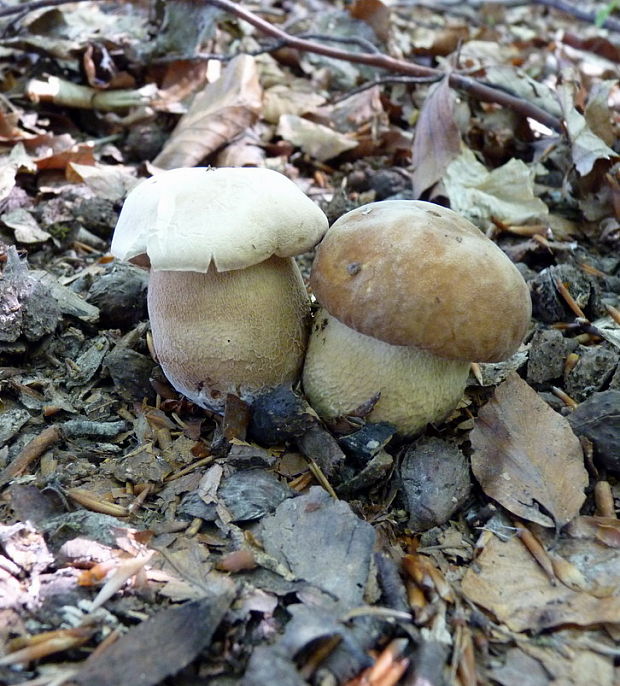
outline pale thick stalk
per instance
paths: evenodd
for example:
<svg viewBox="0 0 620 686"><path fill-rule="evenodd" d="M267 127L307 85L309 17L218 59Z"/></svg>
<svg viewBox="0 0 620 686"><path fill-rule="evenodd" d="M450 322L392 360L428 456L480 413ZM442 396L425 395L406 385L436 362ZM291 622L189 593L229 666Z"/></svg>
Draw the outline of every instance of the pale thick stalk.
<svg viewBox="0 0 620 686"><path fill-rule="evenodd" d="M428 423L442 421L456 406L464 393L470 362L444 359L415 347L395 346L359 333L343 324L322 309L317 316L310 336L303 375L304 390L309 402L319 415L328 419L349 414L379 393L380 398L366 419L372 422L386 421L394 425L402 435L412 435L422 430Z"/></svg>
<svg viewBox="0 0 620 686"><path fill-rule="evenodd" d="M226 393L233 393L249 403L262 390L294 382L299 378L306 344L309 306L305 288L296 264L292 258L272 258L251 267L218 273L212 266L207 273L152 270L149 284L148 303L155 350L164 373L175 388L197 404L219 412L223 410Z"/></svg>

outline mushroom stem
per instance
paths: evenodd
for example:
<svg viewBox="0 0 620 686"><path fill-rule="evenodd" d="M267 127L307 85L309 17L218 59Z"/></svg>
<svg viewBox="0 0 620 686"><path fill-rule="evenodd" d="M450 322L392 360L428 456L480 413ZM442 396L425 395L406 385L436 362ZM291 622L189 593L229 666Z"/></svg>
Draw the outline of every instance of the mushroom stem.
<svg viewBox="0 0 620 686"><path fill-rule="evenodd" d="M294 382L299 376L307 338L308 298L299 270L293 258L273 257L248 268L218 272L212 263L207 272L153 270L150 275L148 305L155 350L164 373L175 388L199 405L218 412L223 411L226 394L231 393L250 403L260 390Z"/></svg>
<svg viewBox="0 0 620 686"><path fill-rule="evenodd" d="M423 429L427 423L441 421L458 403L464 392L470 364L466 361L445 359L416 347L392 345L352 330L322 308L317 315L309 340L303 375L304 390L309 402L321 417L328 419L350 414L380 391L380 397L367 417L372 422L386 421L394 425L402 435L411 435Z"/></svg>

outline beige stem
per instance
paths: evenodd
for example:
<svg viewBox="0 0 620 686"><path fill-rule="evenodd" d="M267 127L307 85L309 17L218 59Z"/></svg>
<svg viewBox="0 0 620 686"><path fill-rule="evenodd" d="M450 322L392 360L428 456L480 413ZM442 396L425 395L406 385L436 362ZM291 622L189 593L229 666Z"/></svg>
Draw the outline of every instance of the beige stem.
<svg viewBox="0 0 620 686"><path fill-rule="evenodd" d="M304 390L309 402L319 415L327 419L349 414L380 392L380 398L367 418L374 422L384 421L392 423L402 435L412 435L423 429L427 423L440 421L457 405L464 391L469 369L469 362L445 359L414 347L395 346L361 334L343 324L324 310L318 312L310 337L303 374Z"/></svg>
<svg viewBox="0 0 620 686"><path fill-rule="evenodd" d="M245 269L217 272L212 265L207 273L165 271L152 271L149 284L148 303L155 350L164 373L175 388L201 406L222 412L226 393L233 393L250 403L258 390L296 381L299 376L307 341L308 297L297 266L292 258L272 257L261 263Z"/></svg>

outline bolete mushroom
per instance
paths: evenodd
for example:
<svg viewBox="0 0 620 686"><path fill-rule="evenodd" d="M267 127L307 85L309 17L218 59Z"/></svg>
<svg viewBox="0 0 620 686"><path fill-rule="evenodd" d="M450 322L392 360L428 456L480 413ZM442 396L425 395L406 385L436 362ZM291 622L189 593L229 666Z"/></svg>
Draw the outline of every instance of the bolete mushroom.
<svg viewBox="0 0 620 686"><path fill-rule="evenodd" d="M199 405L221 413L227 393L231 393L250 403L258 392L298 380L308 339L308 296L293 256L313 248L328 227L325 215L292 181L276 171L257 168L182 168L163 172L138 185L127 197L116 226L111 251L117 258L145 263L146 256L151 268L148 292L148 307L155 351L166 377L176 389Z"/></svg>
<svg viewBox="0 0 620 686"><path fill-rule="evenodd" d="M427 423L440 421L457 405L463 393L471 361L499 362L515 352L528 328L531 313L530 296L522 276L506 255L474 225L450 210L428 202L395 200L367 204L343 215L329 229L317 249L309 282L322 308L316 316L309 342L303 374L303 385L308 400L321 417L331 419L371 408L367 420L391 422L403 436L420 431Z"/></svg>

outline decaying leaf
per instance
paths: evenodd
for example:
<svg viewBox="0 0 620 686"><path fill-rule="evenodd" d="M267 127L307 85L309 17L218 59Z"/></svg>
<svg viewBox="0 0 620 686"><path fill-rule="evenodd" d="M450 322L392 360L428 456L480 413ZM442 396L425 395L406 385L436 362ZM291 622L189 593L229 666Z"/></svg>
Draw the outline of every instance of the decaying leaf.
<svg viewBox="0 0 620 686"><path fill-rule="evenodd" d="M313 111L325 102L325 98L320 94L310 90L307 85L301 86L294 81L291 85L277 84L267 89L264 94L262 116L268 123L277 124L281 116L285 114L299 115ZM304 80L300 80L304 84Z"/></svg>
<svg viewBox="0 0 620 686"><path fill-rule="evenodd" d="M20 243L38 243L46 241L50 238L50 234L45 231L41 228L32 214L26 210L19 208L11 212L0 215L0 221L6 226L14 231L15 240Z"/></svg>
<svg viewBox="0 0 620 686"><path fill-rule="evenodd" d="M617 81L608 80L598 83L594 83L588 97L584 113L586 121L591 130L605 142L608 146L613 146L617 136L612 112L610 106L610 98L613 89L617 88Z"/></svg>
<svg viewBox="0 0 620 686"><path fill-rule="evenodd" d="M17 166L14 164L10 164L4 163L0 168L0 201L7 197L15 186L15 179L17 172Z"/></svg>
<svg viewBox="0 0 620 686"><path fill-rule="evenodd" d="M472 469L486 494L498 501L514 514L547 527L562 526L576 516L585 499L584 489L587 484L587 473L584 466L581 446L567 420L550 408L517 374L513 373L497 389L495 395L480 411L471 435L473 450Z"/></svg>
<svg viewBox="0 0 620 686"><path fill-rule="evenodd" d="M519 539L513 538L505 542L496 537L492 537L478 558L476 567L470 567L463 578L462 590L469 600L485 608L513 631L540 630L565 624L585 626L608 622L617 624L620 620L620 598L617 594L619 580L615 571L620 560L616 551L595 543L586 549L585 541L568 541L566 550L560 545L559 552L568 562L578 566L592 588L590 592L573 590L562 583L551 584L549 579Z"/></svg>
<svg viewBox="0 0 620 686"><path fill-rule="evenodd" d="M572 537L576 539L589 539L596 540L610 547L620 548L620 520L612 517L590 516L581 516L574 519L569 525L568 530Z"/></svg>
<svg viewBox="0 0 620 686"><path fill-rule="evenodd" d="M413 190L415 197L419 197L423 191L429 188L442 178L448 166L460 153L461 139L459 129L454 117L454 95L447 78L445 78L431 90L422 107L416 127L412 153L414 169L412 176Z"/></svg>
<svg viewBox="0 0 620 686"><path fill-rule="evenodd" d="M259 83L257 67L254 59L247 55L240 55L230 62L218 80L208 86L195 97L188 111L181 119L163 149L153 161L155 166L165 169L187 166L194 166L211 153L234 139L255 122L262 105L262 89Z"/></svg>
<svg viewBox="0 0 620 686"><path fill-rule="evenodd" d="M584 116L578 112L573 103L573 95L571 85L563 84L557 89L570 141L573 162L578 173L583 176L591 172L595 162L600 159L610 159L619 155L607 145L604 140L593 132Z"/></svg>
<svg viewBox="0 0 620 686"><path fill-rule="evenodd" d="M378 37L383 41L387 41L389 36L390 26L390 8L380 0L356 0L351 6L349 10L352 17L362 20L371 26Z"/></svg>
<svg viewBox="0 0 620 686"><path fill-rule="evenodd" d="M296 115L281 115L277 133L281 137L300 147L303 151L319 161L325 161L335 157L345 151L357 147L357 142L346 135L333 130L326 126L312 122Z"/></svg>
<svg viewBox="0 0 620 686"><path fill-rule="evenodd" d="M112 683L121 686L139 683L145 686L158 683L167 676L178 671L186 665L210 642L214 632L231 602L233 594L229 588L228 592L214 598L205 598L166 609L134 627L115 643L102 652L93 654L74 678L75 683L92 686L107 686Z"/></svg>
<svg viewBox="0 0 620 686"><path fill-rule="evenodd" d="M514 158L502 166L490 171L476 159L475 155L469 148L463 147L461 154L448 165L443 179L452 209L463 215L482 228L486 228L493 217L507 224L522 224L533 218L538 218L547 214L548 210L544 202L535 196L533 188L533 171L522 161Z"/></svg>
<svg viewBox="0 0 620 686"><path fill-rule="evenodd" d="M75 182L83 182L95 192L98 197L114 201L123 200L127 194L139 181L128 169L119 165L85 165L70 161L66 173L68 180Z"/></svg>
<svg viewBox="0 0 620 686"><path fill-rule="evenodd" d="M495 63L485 68L485 81L513 93L527 101L540 107L547 112L555 116L561 116L562 112L557 100L556 92L546 84L535 80L522 71L510 66Z"/></svg>

